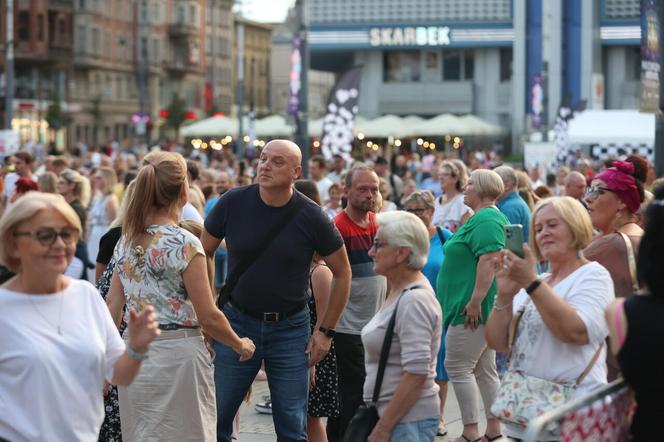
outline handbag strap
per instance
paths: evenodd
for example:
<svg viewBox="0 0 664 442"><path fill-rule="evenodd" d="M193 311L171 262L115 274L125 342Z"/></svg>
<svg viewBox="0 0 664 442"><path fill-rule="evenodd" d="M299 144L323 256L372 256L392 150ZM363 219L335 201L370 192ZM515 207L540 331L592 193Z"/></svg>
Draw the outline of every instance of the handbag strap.
<svg viewBox="0 0 664 442"><path fill-rule="evenodd" d="M512 347L515 337L518 325L525 311L525 309L529 302L531 302L531 299L528 299L518 311L514 319L510 328L508 342L508 352L511 354ZM604 342L602 342L589 363L576 381L575 385L578 386L589 373L596 362L601 353L601 351L604 345Z"/></svg>
<svg viewBox="0 0 664 442"><path fill-rule="evenodd" d="M443 235L442 230L439 226L436 226L436 231L440 240L441 244L441 247L445 244L446 240Z"/></svg>
<svg viewBox="0 0 664 442"><path fill-rule="evenodd" d="M397 301L386 330L385 336L382 345L378 369L376 377L376 381L373 394L372 401L374 404L378 402L379 395L390 350L395 326L397 312L399 304L405 292L414 289L421 288L421 286L416 285L403 290Z"/></svg>
<svg viewBox="0 0 664 442"><path fill-rule="evenodd" d="M224 294L227 299L220 299L219 305L222 305L228 301L233 290L240 278L245 272L262 254L269 246L278 235L283 230L299 211L304 202L304 198L299 191L294 190L294 196L296 200L279 222L274 224L263 239L260 242L258 246L235 267L234 272L228 275L226 282L226 289Z"/></svg>
<svg viewBox="0 0 664 442"><path fill-rule="evenodd" d="M636 266L636 261L633 247L631 239L626 234L622 232L618 232L624 240L626 246L627 254L628 265L632 283L632 287L634 292L639 292L639 285L637 277Z"/></svg>

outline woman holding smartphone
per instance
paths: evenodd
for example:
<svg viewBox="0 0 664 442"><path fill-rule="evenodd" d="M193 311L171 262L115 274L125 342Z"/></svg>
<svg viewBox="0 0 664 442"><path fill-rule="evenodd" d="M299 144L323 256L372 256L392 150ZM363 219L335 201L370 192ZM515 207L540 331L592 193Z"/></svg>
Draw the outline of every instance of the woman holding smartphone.
<svg viewBox="0 0 664 442"><path fill-rule="evenodd" d="M506 376L515 371L524 375L559 383L578 384L574 396L583 395L607 382L604 342L608 333L603 311L614 298L613 283L607 270L597 263L588 261L580 251L592 240L592 225L588 213L580 202L570 197L552 197L538 202L533 213L529 245L523 244L524 259L509 250L501 253L501 259L496 259L499 292L486 325L485 336L489 347L497 351L509 351L509 331L515 318L519 317L511 349L510 365ZM503 417L506 436L520 439L525 428ZM550 262L550 272L537 277L535 263L543 260ZM557 434L540 434L541 440L557 440ZM517 387L507 382L501 389Z"/></svg>

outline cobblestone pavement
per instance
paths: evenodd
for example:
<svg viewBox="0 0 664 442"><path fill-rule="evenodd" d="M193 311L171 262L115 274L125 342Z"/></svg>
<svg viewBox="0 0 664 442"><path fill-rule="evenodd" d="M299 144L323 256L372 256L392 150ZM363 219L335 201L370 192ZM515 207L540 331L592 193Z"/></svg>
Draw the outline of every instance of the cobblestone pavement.
<svg viewBox="0 0 664 442"><path fill-rule="evenodd" d="M266 381L257 381L253 384L251 400L251 404L244 403L241 410L240 429L239 442L267 442L276 441L276 436L271 415L261 414L255 411L254 404L263 401L263 396L270 394ZM453 389L450 385L445 413L448 432L448 436L435 438L437 442L444 442L451 441L461 434L462 426L460 413ZM484 429L484 420L480 425L480 429Z"/></svg>

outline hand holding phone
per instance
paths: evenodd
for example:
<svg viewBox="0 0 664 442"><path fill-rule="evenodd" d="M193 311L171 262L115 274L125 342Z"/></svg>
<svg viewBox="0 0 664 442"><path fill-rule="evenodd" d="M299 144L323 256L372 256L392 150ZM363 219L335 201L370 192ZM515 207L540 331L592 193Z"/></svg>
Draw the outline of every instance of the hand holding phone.
<svg viewBox="0 0 664 442"><path fill-rule="evenodd" d="M504 226L505 238L505 249L510 250L518 256L523 259L525 256L523 248L524 239L523 228L522 224L508 224Z"/></svg>

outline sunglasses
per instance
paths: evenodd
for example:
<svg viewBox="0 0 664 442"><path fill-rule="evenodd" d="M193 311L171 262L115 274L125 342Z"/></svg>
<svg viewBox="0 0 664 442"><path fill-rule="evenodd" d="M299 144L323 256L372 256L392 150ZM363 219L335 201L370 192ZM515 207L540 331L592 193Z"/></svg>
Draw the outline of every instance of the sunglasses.
<svg viewBox="0 0 664 442"><path fill-rule="evenodd" d="M41 245L49 247L54 244L59 236L65 244L73 244L77 239L77 230L70 228L65 228L59 231L59 232L52 228L43 228L30 232L14 232L13 237L26 236L35 238Z"/></svg>

